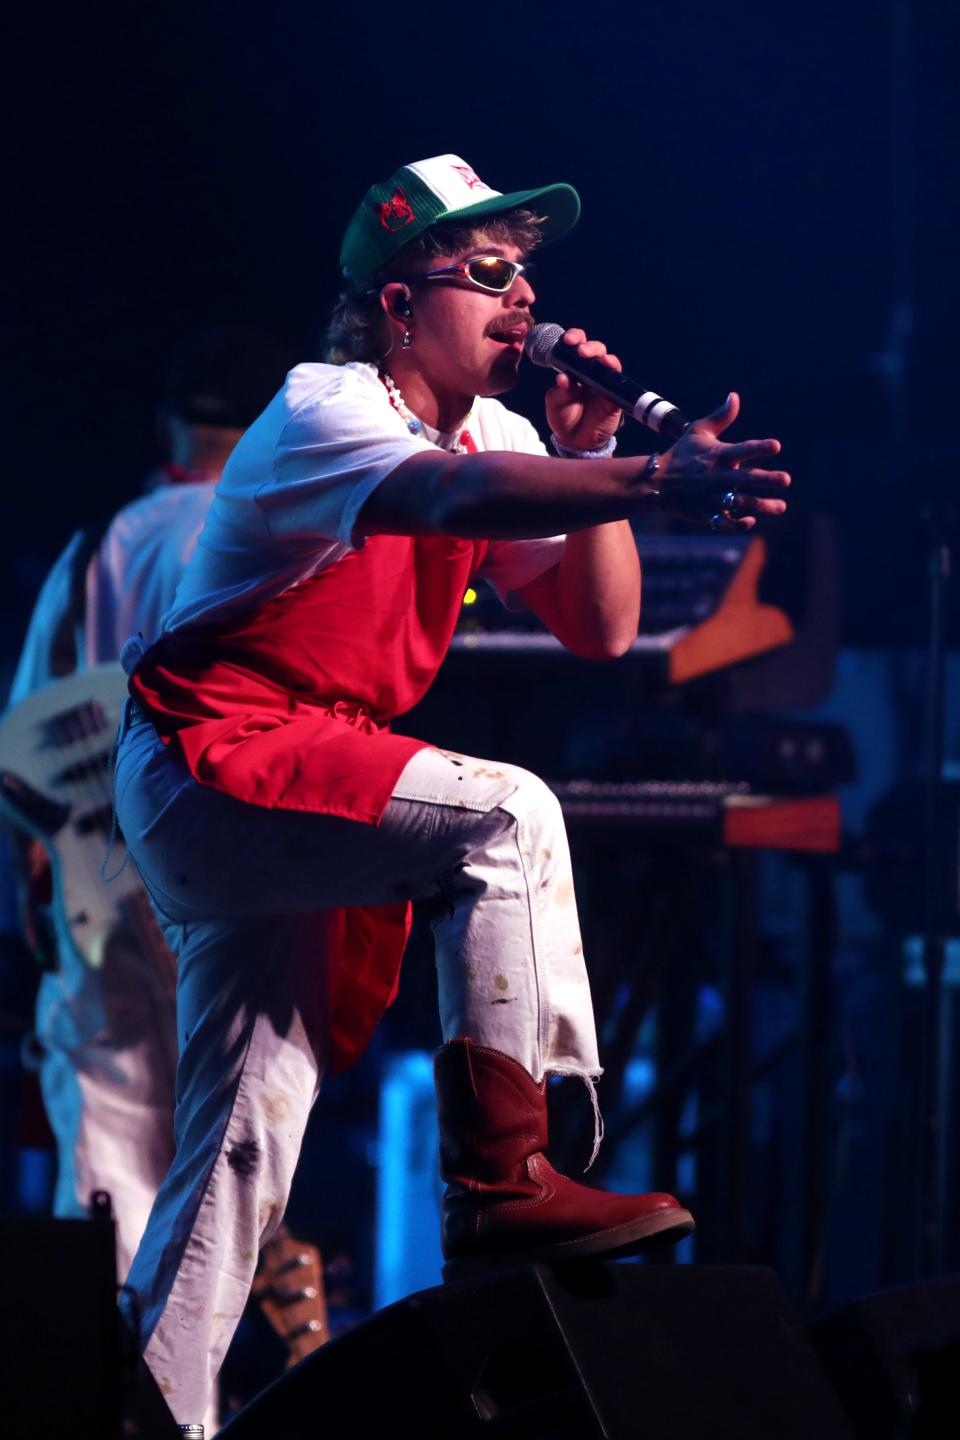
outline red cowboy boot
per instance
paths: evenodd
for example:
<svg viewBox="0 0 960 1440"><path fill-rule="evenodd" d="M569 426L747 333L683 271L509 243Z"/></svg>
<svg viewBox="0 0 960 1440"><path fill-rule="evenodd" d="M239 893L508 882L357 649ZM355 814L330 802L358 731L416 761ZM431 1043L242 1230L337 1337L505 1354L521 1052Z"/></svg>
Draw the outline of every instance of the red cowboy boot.
<svg viewBox="0 0 960 1440"><path fill-rule="evenodd" d="M586 1187L558 1173L546 1158L547 1134L546 1079L537 1084L521 1064L497 1050L458 1038L439 1050L435 1062L442 1175L447 1183L443 1209L444 1279L452 1279L515 1262L629 1255L654 1243L675 1242L694 1229L693 1216L670 1194L621 1195Z"/></svg>

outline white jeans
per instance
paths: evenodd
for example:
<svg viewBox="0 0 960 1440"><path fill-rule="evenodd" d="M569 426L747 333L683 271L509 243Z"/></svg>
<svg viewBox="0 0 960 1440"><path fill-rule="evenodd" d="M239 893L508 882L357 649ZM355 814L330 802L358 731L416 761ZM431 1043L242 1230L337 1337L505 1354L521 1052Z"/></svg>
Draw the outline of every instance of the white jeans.
<svg viewBox="0 0 960 1440"><path fill-rule="evenodd" d="M108 941L101 966L93 968L69 945L60 946L57 969L44 975L38 991L36 1014L37 1065L47 1115L57 1143L57 1181L54 1205L56 1215L69 1218L88 1215L91 1192L103 1189L111 1194L116 1222L117 1274L124 1280L144 1230L153 1201L174 1154L173 1124L176 1053L175 1003L172 977L164 976L133 938L119 934Z"/></svg>
<svg viewBox="0 0 960 1440"><path fill-rule="evenodd" d="M120 825L179 960L176 1156L157 1198L124 1294L124 1311L178 1423L189 1423L201 1415L249 1291L259 1251L283 1216L307 1118L322 1077L326 1039L324 956L318 950L317 910L433 896L447 901L434 925L443 1038L466 1035L513 1056L538 1080L547 1072L594 1078L600 1073L588 980L584 965L566 836L558 801L543 783L524 770L433 750L422 750L408 763L378 827L323 815L250 806L195 782L175 747L164 747L149 723L139 722L123 732L116 765L116 807Z"/></svg>

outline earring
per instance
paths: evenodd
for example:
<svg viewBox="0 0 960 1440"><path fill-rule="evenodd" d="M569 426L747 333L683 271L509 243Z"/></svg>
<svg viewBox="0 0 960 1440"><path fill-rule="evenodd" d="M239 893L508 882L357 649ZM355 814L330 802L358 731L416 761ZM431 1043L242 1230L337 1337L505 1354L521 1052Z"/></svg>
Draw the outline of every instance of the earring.
<svg viewBox="0 0 960 1440"><path fill-rule="evenodd" d="M412 342L412 335L409 329L406 329L402 338L401 348L405 350L411 348Z"/></svg>

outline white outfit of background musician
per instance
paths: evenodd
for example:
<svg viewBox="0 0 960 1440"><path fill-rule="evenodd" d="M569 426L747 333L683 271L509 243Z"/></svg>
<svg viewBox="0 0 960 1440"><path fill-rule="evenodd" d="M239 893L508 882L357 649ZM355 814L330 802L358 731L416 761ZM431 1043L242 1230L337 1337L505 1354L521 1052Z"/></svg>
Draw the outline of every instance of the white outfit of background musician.
<svg viewBox="0 0 960 1440"><path fill-rule="evenodd" d="M272 337L239 326L193 333L182 342L166 367L157 422L171 464L147 478L145 495L117 513L98 542L83 530L74 536L49 573L35 605L7 704L12 708L41 687L71 672L115 660L131 632L156 633L196 544L223 465L240 436L282 380L291 358ZM159 1187L172 1159L176 1064L175 963L160 944L149 955L129 931L120 930L108 940L102 964L94 969L71 944L61 941L39 985L32 1051L57 1148L56 1215L84 1216L93 1189L110 1192L117 1224L117 1273L124 1281ZM24 859L32 876L48 863L39 842L29 841ZM31 927L30 894L24 896L28 933ZM102 858L102 844L95 834L96 867Z"/></svg>
<svg viewBox="0 0 960 1440"><path fill-rule="evenodd" d="M45 1107L56 1140L58 1160L54 1210L60 1218L86 1215L92 1190L109 1191L117 1220L117 1276L124 1279L173 1151L172 1122L176 1063L175 976L173 962L164 974L131 938L119 933L109 941L102 966L94 968L69 943L58 946L55 967L44 972L39 986L32 1053L39 1072ZM194 547L213 494L214 485L198 482L166 486L121 510L85 569L86 613L76 632L77 670L116 659L132 625L149 633L171 602L181 573ZM73 587L72 576L84 536L79 531L56 562L39 595L9 698L11 708L57 677L50 671L51 642L65 615Z"/></svg>

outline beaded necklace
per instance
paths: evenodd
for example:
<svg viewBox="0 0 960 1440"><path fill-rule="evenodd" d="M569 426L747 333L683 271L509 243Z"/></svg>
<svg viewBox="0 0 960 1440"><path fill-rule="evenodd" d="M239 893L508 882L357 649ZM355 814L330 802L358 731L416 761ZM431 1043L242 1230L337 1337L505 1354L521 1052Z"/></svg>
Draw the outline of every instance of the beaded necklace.
<svg viewBox="0 0 960 1440"><path fill-rule="evenodd" d="M391 374L383 367L379 373L387 392L391 404L405 422L410 433L416 435L422 435L425 428L423 422L412 413L404 400L401 392ZM460 454L472 453L475 449L467 428L472 415L472 409L466 416L457 441L449 449L449 453Z"/></svg>

